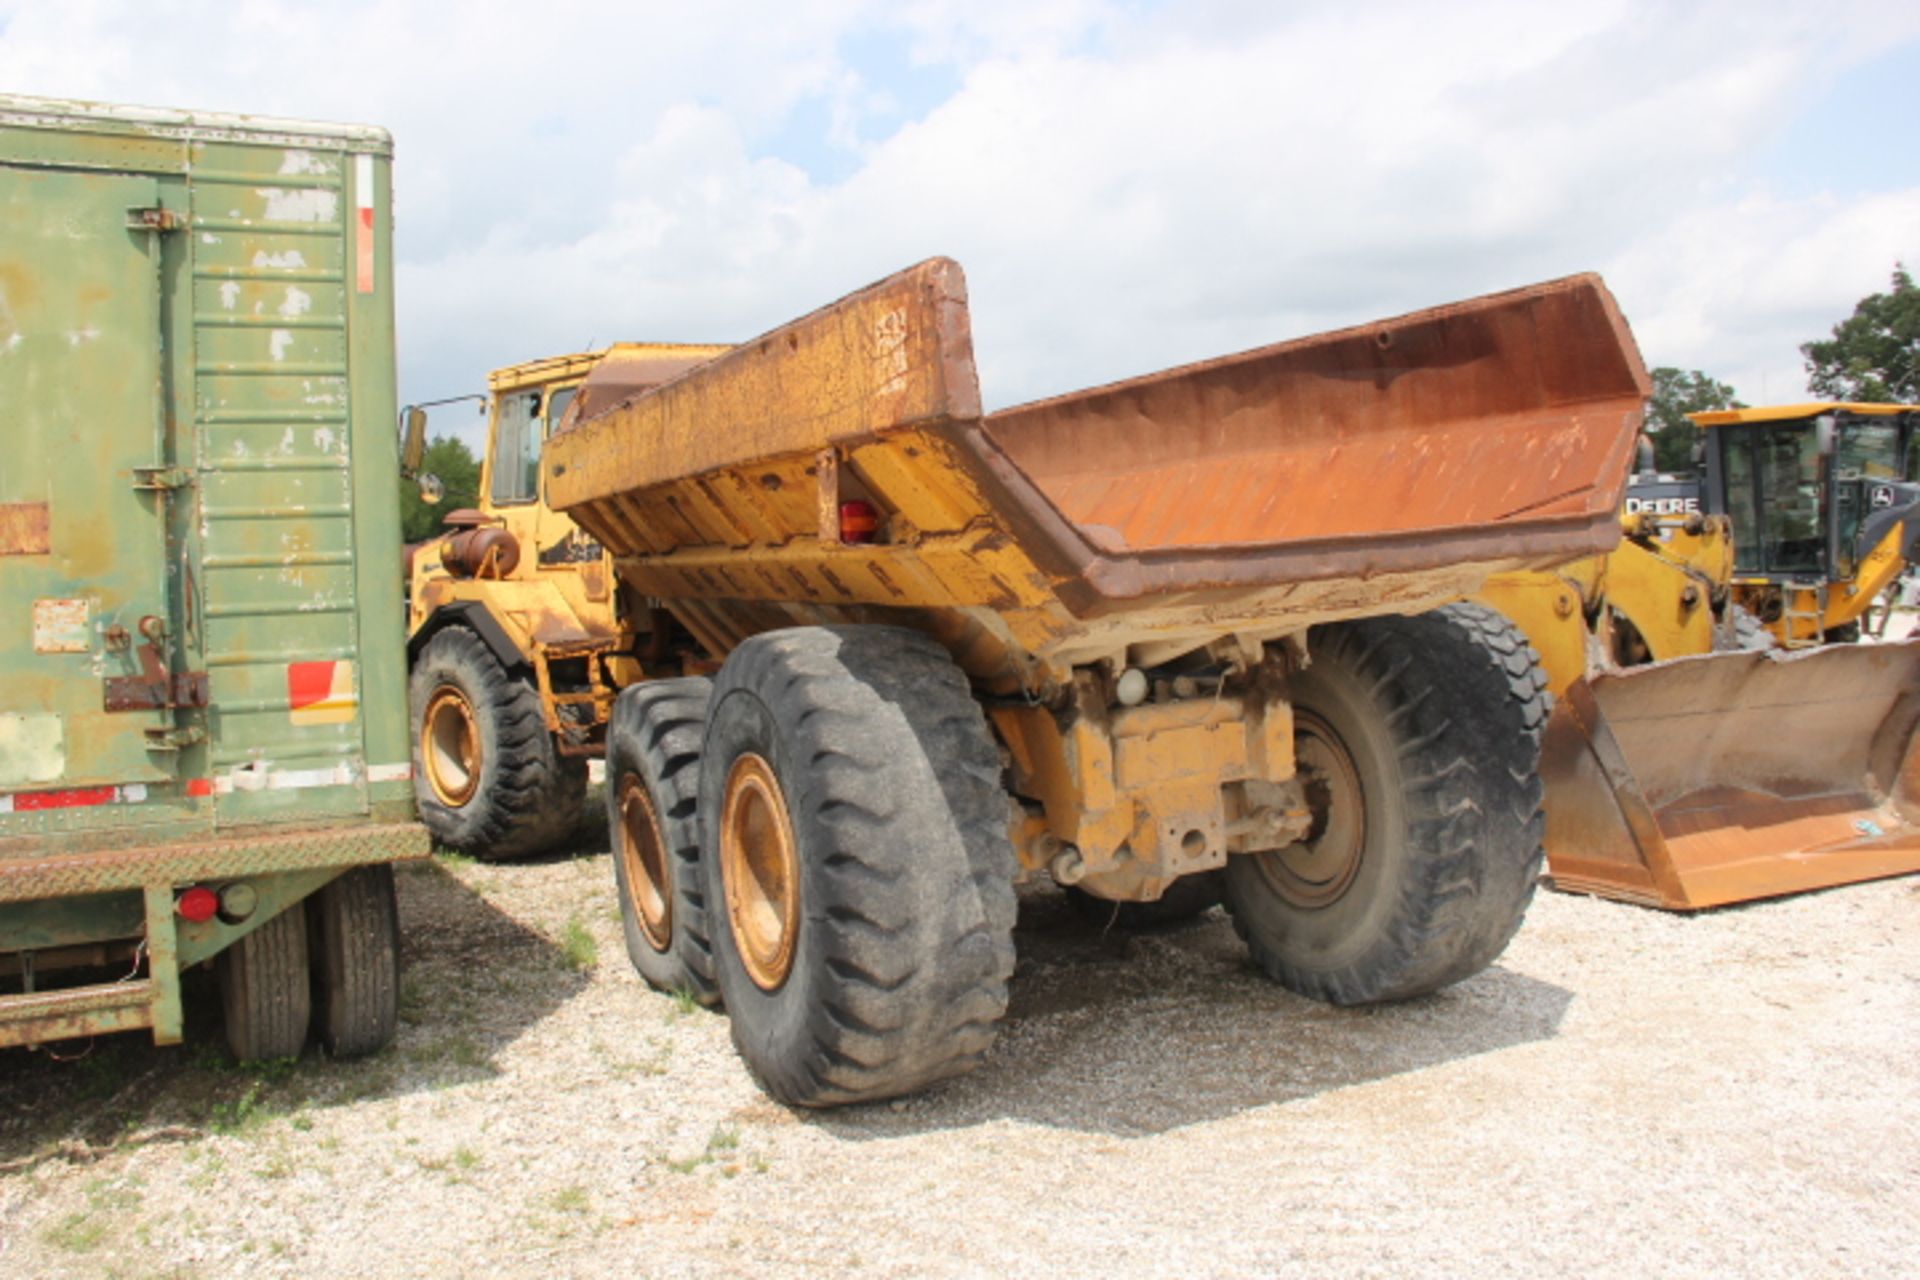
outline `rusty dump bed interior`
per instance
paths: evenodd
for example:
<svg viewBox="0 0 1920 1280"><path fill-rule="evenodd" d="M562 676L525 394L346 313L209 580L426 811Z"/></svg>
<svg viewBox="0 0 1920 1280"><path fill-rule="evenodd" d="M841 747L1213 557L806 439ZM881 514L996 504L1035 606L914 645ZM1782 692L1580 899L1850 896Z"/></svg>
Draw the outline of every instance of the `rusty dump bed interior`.
<svg viewBox="0 0 1920 1280"><path fill-rule="evenodd" d="M760 625L866 617L875 608L990 611L1012 620L1015 640L1031 649L1057 649L1104 614L1143 614L1135 630L1163 633L1264 622L1280 629L1333 617L1423 607L1472 590L1491 569L1546 566L1610 548L1648 382L1625 322L1597 276L1575 277L1210 361L983 416L980 407L963 277L957 263L935 258L774 331L658 388L627 398L557 434L545 453L549 497L603 542L629 574L719 648ZM879 545L842 545L833 514L847 497L873 500L884 520Z"/></svg>
<svg viewBox="0 0 1920 1280"><path fill-rule="evenodd" d="M1913 750L1920 710L1920 642L1700 656L1575 682L1554 712L1543 746L1542 773L1547 785L1547 845L1552 878L1560 888L1686 911L1920 870L1920 763Z"/></svg>

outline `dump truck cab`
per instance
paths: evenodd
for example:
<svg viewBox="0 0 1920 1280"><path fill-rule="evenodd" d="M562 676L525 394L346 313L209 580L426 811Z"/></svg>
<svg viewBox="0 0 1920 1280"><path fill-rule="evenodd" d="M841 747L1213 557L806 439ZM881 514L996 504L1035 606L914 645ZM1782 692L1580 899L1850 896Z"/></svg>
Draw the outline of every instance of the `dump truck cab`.
<svg viewBox="0 0 1920 1280"><path fill-rule="evenodd" d="M1704 499L1708 511L1729 517L1735 544L1734 586L1736 599L1760 618L1787 648L1857 637L1861 617L1920 550L1920 490L1912 448L1916 411L1913 406L1851 403L1815 403L1695 414L1692 420L1704 430Z"/></svg>
<svg viewBox="0 0 1920 1280"><path fill-rule="evenodd" d="M638 595L621 592L601 545L546 501L539 463L543 444L575 408L603 407L727 351L725 346L623 343L605 349L533 360L499 369L489 375L488 428L477 504L447 513L444 533L418 549L410 568L409 659L415 674L412 707L417 792L426 822L442 842L481 857L531 852L566 833L561 815L576 813L585 788L585 760L602 752L608 715L617 690L641 678L656 615ZM502 781L540 779L521 805L490 796ZM430 652L437 657L427 678L420 676Z"/></svg>

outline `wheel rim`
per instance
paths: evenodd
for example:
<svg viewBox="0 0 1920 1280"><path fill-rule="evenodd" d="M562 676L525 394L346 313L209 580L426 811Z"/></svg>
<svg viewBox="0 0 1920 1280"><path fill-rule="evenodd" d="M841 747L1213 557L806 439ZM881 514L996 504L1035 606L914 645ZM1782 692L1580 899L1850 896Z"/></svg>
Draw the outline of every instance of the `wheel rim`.
<svg viewBox="0 0 1920 1280"><path fill-rule="evenodd" d="M773 991L782 985L791 971L800 918L800 882L798 853L783 794L771 767L760 755L749 753L736 758L728 773L720 820L720 854L730 930L748 977L762 990Z"/></svg>
<svg viewBox="0 0 1920 1280"><path fill-rule="evenodd" d="M451 685L442 685L435 689L423 716L420 745L425 774L436 799L447 807L459 807L471 799L477 787L482 765L482 753L478 723L472 706L462 691Z"/></svg>
<svg viewBox="0 0 1920 1280"><path fill-rule="evenodd" d="M619 796L620 824L620 856L625 874L626 892L647 943L655 952L666 953L671 941L672 900L669 892L665 843L649 791L639 776L628 772L621 780Z"/></svg>
<svg viewBox="0 0 1920 1280"><path fill-rule="evenodd" d="M1297 768L1313 820L1307 838L1284 848L1259 855L1257 866L1282 899L1306 909L1325 907L1338 900L1350 887L1363 861L1366 838L1366 794L1350 749L1326 721L1309 711L1297 710L1295 744Z"/></svg>

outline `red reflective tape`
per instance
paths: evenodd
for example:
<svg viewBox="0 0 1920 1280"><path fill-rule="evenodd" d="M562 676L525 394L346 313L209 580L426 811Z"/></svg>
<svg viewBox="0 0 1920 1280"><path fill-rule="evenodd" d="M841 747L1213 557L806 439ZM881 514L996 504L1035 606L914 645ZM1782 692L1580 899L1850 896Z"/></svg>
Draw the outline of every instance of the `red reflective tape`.
<svg viewBox="0 0 1920 1280"><path fill-rule="evenodd" d="M189 797L208 797L214 793L214 787L211 779L190 779L187 784L186 792Z"/></svg>
<svg viewBox="0 0 1920 1280"><path fill-rule="evenodd" d="M47 810L98 805L112 803L117 799L117 788L113 786L34 793L15 793L12 798L15 811Z"/></svg>
<svg viewBox="0 0 1920 1280"><path fill-rule="evenodd" d="M364 205L358 209L357 263L357 292L370 293L374 291L374 231L375 221L373 208Z"/></svg>
<svg viewBox="0 0 1920 1280"><path fill-rule="evenodd" d="M289 663L287 674L290 707L294 709L309 707L327 701L331 695L335 672L335 662L330 660Z"/></svg>

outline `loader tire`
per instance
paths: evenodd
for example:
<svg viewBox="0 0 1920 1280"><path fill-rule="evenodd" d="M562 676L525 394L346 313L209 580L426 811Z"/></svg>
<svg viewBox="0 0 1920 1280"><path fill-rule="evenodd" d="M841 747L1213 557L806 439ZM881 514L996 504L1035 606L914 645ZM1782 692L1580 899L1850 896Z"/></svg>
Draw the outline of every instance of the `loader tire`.
<svg viewBox="0 0 1920 1280"><path fill-rule="evenodd" d="M330 881L306 901L313 984L313 1024L320 1045L329 1056L338 1059L361 1057L379 1051L392 1041L397 1025L399 981L399 930L392 866L383 863L359 866Z"/></svg>
<svg viewBox="0 0 1920 1280"><path fill-rule="evenodd" d="M1300 994L1345 1006L1418 996L1473 975L1499 955L1521 923L1542 866L1544 821L1538 745L1552 703L1537 657L1523 635L1497 612L1464 602L1416 617L1374 618L1316 629L1310 639L1311 664L1293 678L1297 757L1315 819L1309 839L1284 850L1230 857L1226 871L1227 908L1257 963L1270 977Z"/></svg>
<svg viewBox="0 0 1920 1280"><path fill-rule="evenodd" d="M701 769L702 865L714 919L714 968L739 1052L767 1093L787 1104L816 1107L888 1098L970 1070L992 1044L1013 966L1014 864L999 754L965 678L938 645L916 632L880 626L791 629L758 635L733 650L715 684Z"/></svg>
<svg viewBox="0 0 1920 1280"><path fill-rule="evenodd" d="M704 677L643 681L621 692L608 725L606 799L615 878L628 955L636 971L654 988L671 993L686 992L707 1006L716 1003L709 924L700 872L701 828L698 803L701 752L712 682Z"/></svg>
<svg viewBox="0 0 1920 1280"><path fill-rule="evenodd" d="M1126 932L1144 931L1184 923L1224 901L1224 871L1214 870L1186 876L1176 881L1156 900L1144 902L1107 900L1075 887L1068 887L1065 894L1082 917L1103 930L1111 929Z"/></svg>
<svg viewBox="0 0 1920 1280"><path fill-rule="evenodd" d="M216 967L222 999L226 1038L233 1056L242 1063L299 1057L308 1036L311 1013L306 913L297 905L280 913L218 953Z"/></svg>
<svg viewBox="0 0 1920 1280"><path fill-rule="evenodd" d="M577 824L586 792L585 760L560 756L548 730L537 690L530 681L509 673L480 638L465 627L448 627L431 638L415 663L409 682L415 789L422 821L441 844L476 858L494 860L540 852L564 840Z"/></svg>

